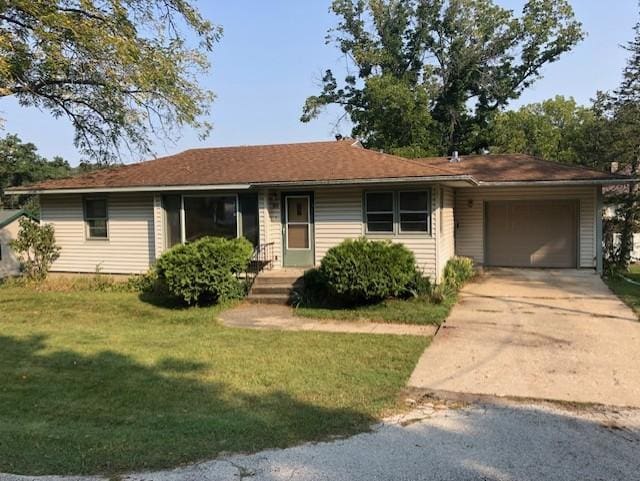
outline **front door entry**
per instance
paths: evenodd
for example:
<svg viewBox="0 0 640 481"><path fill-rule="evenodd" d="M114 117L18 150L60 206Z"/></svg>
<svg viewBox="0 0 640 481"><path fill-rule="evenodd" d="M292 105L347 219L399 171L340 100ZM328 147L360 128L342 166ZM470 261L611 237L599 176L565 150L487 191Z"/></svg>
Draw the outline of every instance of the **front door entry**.
<svg viewBox="0 0 640 481"><path fill-rule="evenodd" d="M314 265L314 241L313 204L313 195L310 193L291 193L283 195L283 265L286 267L308 267Z"/></svg>

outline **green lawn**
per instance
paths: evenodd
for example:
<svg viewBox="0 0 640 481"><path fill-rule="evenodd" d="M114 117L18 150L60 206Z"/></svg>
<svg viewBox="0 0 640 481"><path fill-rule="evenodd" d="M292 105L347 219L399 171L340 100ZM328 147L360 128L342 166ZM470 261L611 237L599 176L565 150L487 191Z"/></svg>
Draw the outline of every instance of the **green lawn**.
<svg viewBox="0 0 640 481"><path fill-rule="evenodd" d="M416 324L440 324L445 320L456 301L455 296L448 296L441 304L433 304L421 299L399 300L391 299L378 304L367 306L361 306L352 308L300 307L296 309L296 314L303 317L342 320Z"/></svg>
<svg viewBox="0 0 640 481"><path fill-rule="evenodd" d="M640 286L630 283L619 277L616 277L605 280L607 284L613 292L617 295L640 316ZM640 265L631 265L628 273L625 274L625 277L640 283Z"/></svg>
<svg viewBox="0 0 640 481"><path fill-rule="evenodd" d="M169 309L147 304L131 293L57 292L35 292L27 288L5 287L0 290L0 471L26 474L117 473L131 470L158 469L214 456L222 452L253 451L364 431L379 417L397 408L397 396L429 340L424 338L301 332L254 331L224 328L214 321L218 308Z"/></svg>

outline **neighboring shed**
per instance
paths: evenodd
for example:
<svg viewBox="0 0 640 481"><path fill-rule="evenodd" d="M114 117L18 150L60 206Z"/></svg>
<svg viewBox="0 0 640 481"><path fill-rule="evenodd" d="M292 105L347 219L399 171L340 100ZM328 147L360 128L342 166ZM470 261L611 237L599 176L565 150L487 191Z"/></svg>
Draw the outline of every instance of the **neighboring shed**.
<svg viewBox="0 0 640 481"><path fill-rule="evenodd" d="M6 209L0 209L0 278L16 275L20 273L20 263L17 257L12 251L10 245L11 240L15 239L19 232L19 222L21 218L26 217L38 222L37 218L22 209L12 210Z"/></svg>

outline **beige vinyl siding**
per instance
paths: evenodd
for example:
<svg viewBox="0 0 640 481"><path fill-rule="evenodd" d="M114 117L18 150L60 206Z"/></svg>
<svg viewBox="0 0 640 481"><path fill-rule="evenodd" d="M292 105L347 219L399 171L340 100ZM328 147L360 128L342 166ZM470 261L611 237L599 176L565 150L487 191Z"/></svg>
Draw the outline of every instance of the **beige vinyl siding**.
<svg viewBox="0 0 640 481"><path fill-rule="evenodd" d="M347 239L353 239L363 236L365 232L363 218L363 202L364 190L360 188L327 188L314 190L315 206L315 261L317 265L329 249ZM421 235L378 236L367 236L371 238L383 238L402 243L414 252L419 268L428 276L435 279L436 269L436 251L435 232L436 225L435 200L436 196L432 194L432 226L435 234L431 236ZM271 240L276 242L276 249L279 254L281 250L280 204L278 200L277 206L273 203L269 202L269 215ZM403 188L402 190L415 190L416 186Z"/></svg>
<svg viewBox="0 0 640 481"><path fill-rule="evenodd" d="M276 191L268 191L267 198L268 210L268 234L269 242L273 242L273 248L274 268L282 267L282 236L281 213L281 201L280 192Z"/></svg>
<svg viewBox="0 0 640 481"><path fill-rule="evenodd" d="M20 230L19 222L21 218L19 218L2 228L0 228L0 248L1 252L0 261L0 280L4 277L16 275L20 273L20 261L10 246L10 242L16 239Z"/></svg>
<svg viewBox="0 0 640 481"><path fill-rule="evenodd" d="M424 188L430 188L432 193L431 198L431 235L427 235L401 234L392 238L392 242L397 242L403 244L415 254L417 265L424 275L437 282L437 262L436 258L437 252L436 237L438 228L437 219L437 212L438 186L424 186ZM412 186L414 187L399 188L399 190L415 190L421 187ZM376 237L368 235L371 239Z"/></svg>
<svg viewBox="0 0 640 481"><path fill-rule="evenodd" d="M319 263L329 249L346 239L357 239L364 234L362 204L362 189L323 189L315 191L315 238L316 262Z"/></svg>
<svg viewBox="0 0 640 481"><path fill-rule="evenodd" d="M258 194L258 205L259 227L259 241L262 246L270 242L269 237L269 221L268 198L268 191L264 190L260 190Z"/></svg>
<svg viewBox="0 0 640 481"><path fill-rule="evenodd" d="M578 265L582 268L594 268L596 264L595 260L596 252L596 195L597 187L589 186L576 186L550 187L511 187L489 188L471 188L457 189L455 199L456 244L455 248L456 254L471 257L478 264L484 264L484 202L498 200L533 200L556 199L579 200L578 227Z"/></svg>
<svg viewBox="0 0 640 481"><path fill-rule="evenodd" d="M154 255L156 260L167 248L165 228L164 230L165 222L165 216L162 204L162 196L156 193L153 197L154 237L154 245L155 249Z"/></svg>
<svg viewBox="0 0 640 481"><path fill-rule="evenodd" d="M454 190L450 187L443 187L438 190L440 196L437 201L438 205L437 225L438 235L438 262L437 266L438 274L438 282L440 281L445 266L448 260L455 255L455 235L454 231L455 227L454 214Z"/></svg>
<svg viewBox="0 0 640 481"><path fill-rule="evenodd" d="M103 273L125 274L145 272L155 259L154 198L153 194L112 194L105 196L108 200L108 240L92 240L86 239L83 211L83 197L79 195L41 195L41 221L54 225L56 241L61 248L60 258L54 263L52 270L60 272L95 272L97 268Z"/></svg>

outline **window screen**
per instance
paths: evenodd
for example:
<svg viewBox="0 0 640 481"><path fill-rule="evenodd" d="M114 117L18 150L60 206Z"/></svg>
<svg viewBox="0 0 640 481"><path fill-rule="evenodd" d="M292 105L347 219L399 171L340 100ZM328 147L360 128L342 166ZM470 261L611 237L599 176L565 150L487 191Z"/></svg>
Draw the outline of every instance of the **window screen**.
<svg viewBox="0 0 640 481"><path fill-rule="evenodd" d="M372 232L393 233L394 214L393 213L393 193L389 192L366 193L365 197L366 211L366 223L368 232Z"/></svg>
<svg viewBox="0 0 640 481"><path fill-rule="evenodd" d="M106 199L84 199L84 212L87 238L92 239L108 239L108 209Z"/></svg>
<svg viewBox="0 0 640 481"><path fill-rule="evenodd" d="M430 215L429 210L430 196L428 191L418 191L414 192L399 192L399 212L400 232L430 232Z"/></svg>

